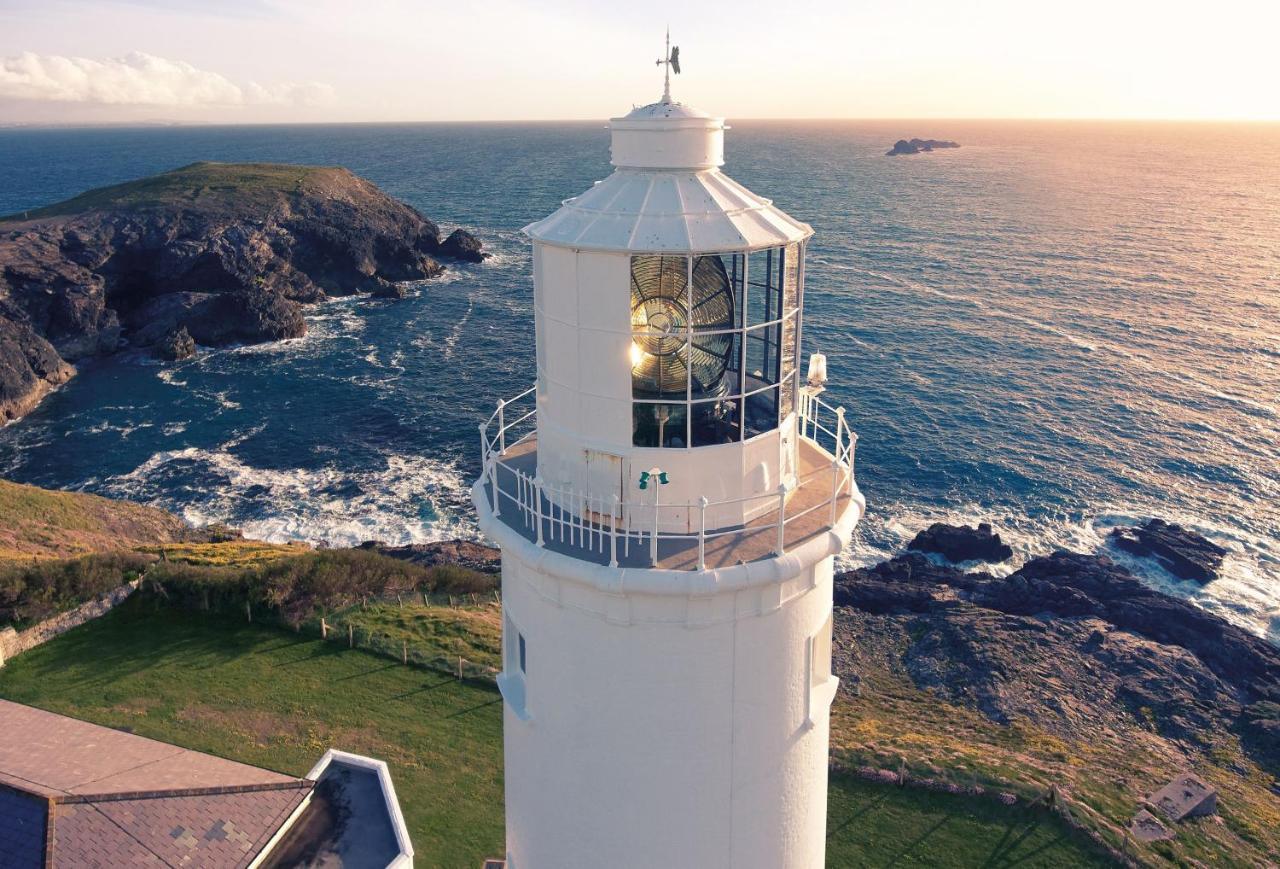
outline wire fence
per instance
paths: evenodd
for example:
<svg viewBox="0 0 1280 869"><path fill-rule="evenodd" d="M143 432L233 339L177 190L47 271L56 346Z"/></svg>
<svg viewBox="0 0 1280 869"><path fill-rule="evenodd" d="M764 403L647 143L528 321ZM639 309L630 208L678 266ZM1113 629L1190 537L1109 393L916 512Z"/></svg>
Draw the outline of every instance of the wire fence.
<svg viewBox="0 0 1280 869"><path fill-rule="evenodd" d="M273 626L349 648L365 651L408 666L449 674L460 680L494 685L500 669L482 661L442 651L439 646L405 634L378 629L367 624L361 616L378 606L400 608L421 606L430 608L470 609L501 604L499 592L457 594L408 592L371 596L338 613L313 615L298 621L287 619L273 608L228 594L212 594L206 589L196 594L175 594L151 583L151 589L162 603L228 615L237 615L250 623Z"/></svg>

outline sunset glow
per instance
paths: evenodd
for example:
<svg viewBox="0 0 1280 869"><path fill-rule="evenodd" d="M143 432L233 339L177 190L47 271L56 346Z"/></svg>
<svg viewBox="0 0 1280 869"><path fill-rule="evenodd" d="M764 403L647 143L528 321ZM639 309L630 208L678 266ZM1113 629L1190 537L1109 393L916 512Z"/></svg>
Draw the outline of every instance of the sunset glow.
<svg viewBox="0 0 1280 869"><path fill-rule="evenodd" d="M640 103L657 97L662 85L654 65L668 21L685 57L684 73L675 83L676 97L739 117L960 117L991 118L1280 119L1273 40L1280 27L1280 5L1259 0L1229 0L1218 4L1085 1L1068 6L1012 2L815 3L784 7L757 2L704 4L612 4L557 0L555 8L500 2L476 6L373 0L353 7L337 0L232 0L224 4L8 0L0 40L0 123L166 119L192 121L385 121L602 118L618 112L618 92Z"/></svg>

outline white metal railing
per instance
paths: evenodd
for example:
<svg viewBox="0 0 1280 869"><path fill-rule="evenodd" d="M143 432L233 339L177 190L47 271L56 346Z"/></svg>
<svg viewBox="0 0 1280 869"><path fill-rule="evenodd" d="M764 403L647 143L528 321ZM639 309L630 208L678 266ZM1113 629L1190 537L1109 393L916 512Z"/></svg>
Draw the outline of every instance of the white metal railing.
<svg viewBox="0 0 1280 869"><path fill-rule="evenodd" d="M546 482L514 465L508 454L536 436L536 387L531 387L510 400L500 400L494 412L480 427L482 477L488 484L491 511L510 525L526 529L538 546L555 543L607 557L610 566L618 566L619 558L630 559L633 546L653 567L659 564L659 542L687 540L697 542L696 570L705 570L707 542L733 535L760 535L775 531L773 554L783 555L787 547L786 533L796 522L822 509L828 510L827 525L837 522L840 498L853 495L856 434L849 429L842 407L832 407L807 388L799 393L798 434L825 452L830 462L799 477L793 486L783 485L773 492L710 502L704 495L695 502L662 504L658 485L651 500L630 501L613 492L606 496ZM753 514L755 508L776 508L770 522L762 524L757 520L723 528L707 529L707 509L740 505L744 516ZM825 476L829 478L830 496L788 515L788 496ZM697 515L697 530L684 533L661 530L663 514L683 516L689 526Z"/></svg>

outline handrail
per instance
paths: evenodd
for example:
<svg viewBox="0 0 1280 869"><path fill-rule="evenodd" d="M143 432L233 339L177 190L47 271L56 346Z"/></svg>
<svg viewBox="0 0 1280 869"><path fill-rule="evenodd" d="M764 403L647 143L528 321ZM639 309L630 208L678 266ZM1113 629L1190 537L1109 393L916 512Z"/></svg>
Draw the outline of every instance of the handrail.
<svg viewBox="0 0 1280 869"><path fill-rule="evenodd" d="M784 485L771 492L711 501L704 496L693 502L661 504L656 489L653 500L630 501L611 491L608 497L548 483L506 462L508 451L536 437L536 385L507 400L500 400L494 412L479 426L482 466L481 479L488 482L490 507L495 517L501 517L504 505L517 512L517 523L532 531L537 546L559 543L607 556L611 566L617 566L621 547L623 558L629 558L631 545L647 546L651 566L658 566L658 540L695 540L697 547L696 571L706 569L706 542L735 534L765 534L772 525L776 532L774 555L785 555L787 527L821 508L828 508L830 525L837 521L839 499L854 492L854 469L857 435L849 429L842 407L834 407L807 390L799 394L797 432L831 457L830 465L806 473L789 488ZM707 509L740 505L768 506L769 501L776 503L776 518L768 525L745 524L707 529ZM830 497L788 515L787 496L824 475L831 474ZM661 531L663 515L681 515L690 527L697 510L697 531ZM519 411L513 421L507 422L508 408L535 395L534 408ZM499 469L514 477L514 491L508 491L499 484ZM644 528L645 517L653 517L652 528ZM632 527L635 518L641 519L641 527Z"/></svg>

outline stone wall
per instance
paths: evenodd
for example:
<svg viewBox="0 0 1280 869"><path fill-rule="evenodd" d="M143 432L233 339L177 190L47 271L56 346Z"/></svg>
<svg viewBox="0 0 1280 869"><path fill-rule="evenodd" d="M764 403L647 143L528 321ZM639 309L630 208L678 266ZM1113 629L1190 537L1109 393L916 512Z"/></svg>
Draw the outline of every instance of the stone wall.
<svg viewBox="0 0 1280 869"><path fill-rule="evenodd" d="M61 613L20 632L9 626L0 631L0 668L9 659L108 612L127 598L138 588L141 582L140 578L123 585L100 597L68 611Z"/></svg>

